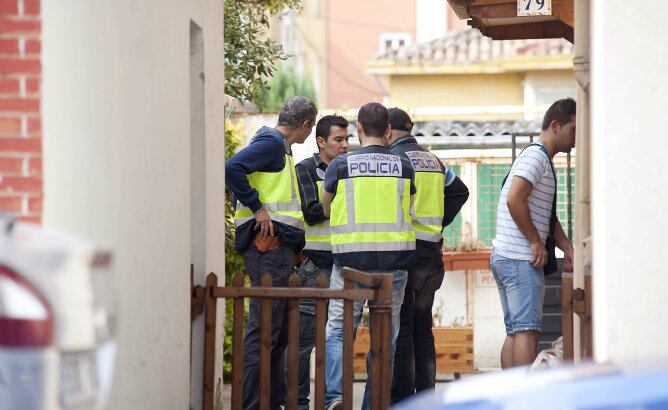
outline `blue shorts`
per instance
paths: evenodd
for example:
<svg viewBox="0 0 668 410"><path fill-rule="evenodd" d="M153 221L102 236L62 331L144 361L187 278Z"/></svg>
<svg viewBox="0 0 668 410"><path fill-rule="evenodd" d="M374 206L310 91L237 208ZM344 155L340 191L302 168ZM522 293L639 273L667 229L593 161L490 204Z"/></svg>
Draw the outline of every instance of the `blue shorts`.
<svg viewBox="0 0 668 410"><path fill-rule="evenodd" d="M531 266L529 261L510 259L499 255L493 250L490 262L491 271L496 281L500 296L506 330L508 335L524 331L535 331L540 332L542 328L542 311L544 296L544 276L543 269L536 269Z"/></svg>

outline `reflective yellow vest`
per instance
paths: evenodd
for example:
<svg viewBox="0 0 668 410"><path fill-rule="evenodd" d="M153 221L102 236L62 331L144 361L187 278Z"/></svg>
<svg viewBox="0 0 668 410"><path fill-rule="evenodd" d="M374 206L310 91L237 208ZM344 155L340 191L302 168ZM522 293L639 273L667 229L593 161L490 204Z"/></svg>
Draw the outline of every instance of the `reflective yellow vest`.
<svg viewBox="0 0 668 410"><path fill-rule="evenodd" d="M270 215L272 220L278 222L300 229L304 230L304 221L299 198L297 181L292 156L285 154L285 161L284 168L278 172L255 172L248 175L248 179L251 186L258 191L260 200ZM239 201L235 216L235 226L239 226L254 218L253 212Z"/></svg>
<svg viewBox="0 0 668 410"><path fill-rule="evenodd" d="M415 183L417 191L414 204L415 214L413 218L413 226L415 230L416 239L432 242L439 242L442 237L442 224L444 212L444 203L443 199L444 185L444 175L440 173L415 171Z"/></svg>
<svg viewBox="0 0 668 410"><path fill-rule="evenodd" d="M417 191L414 201L414 207L413 226L415 230L416 239L431 242L439 242L442 238L442 223L444 215L444 174L439 161L437 157L428 151L410 151L405 153L411 160L415 173L415 183Z"/></svg>
<svg viewBox="0 0 668 410"><path fill-rule="evenodd" d="M306 224L304 225L306 245L303 250L332 251L330 234L331 236L329 219L326 220L315 225L310 225ZM322 181L316 181L319 198L322 199L324 182Z"/></svg>
<svg viewBox="0 0 668 410"><path fill-rule="evenodd" d="M358 176L337 181L337 192L332 202L330 222L332 250L333 254L354 252L405 251L415 250L415 235L411 221L410 210L410 179L391 176Z"/></svg>

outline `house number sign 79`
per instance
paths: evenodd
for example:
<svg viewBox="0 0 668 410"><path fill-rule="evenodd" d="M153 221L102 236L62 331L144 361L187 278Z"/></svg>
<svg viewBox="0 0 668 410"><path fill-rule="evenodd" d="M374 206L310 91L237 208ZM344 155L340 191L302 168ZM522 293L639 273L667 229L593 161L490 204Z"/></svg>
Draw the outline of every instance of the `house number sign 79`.
<svg viewBox="0 0 668 410"><path fill-rule="evenodd" d="M521 16L552 15L551 0L517 0L517 15Z"/></svg>

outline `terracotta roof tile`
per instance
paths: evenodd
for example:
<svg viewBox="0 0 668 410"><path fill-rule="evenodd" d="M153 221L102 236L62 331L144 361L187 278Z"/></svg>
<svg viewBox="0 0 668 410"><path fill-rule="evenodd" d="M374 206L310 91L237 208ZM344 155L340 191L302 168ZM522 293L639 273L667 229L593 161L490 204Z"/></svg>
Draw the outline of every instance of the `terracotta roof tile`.
<svg viewBox="0 0 668 410"><path fill-rule="evenodd" d="M376 57L376 60L390 60L414 63L425 62L438 62L448 64L462 64L477 63L510 58L518 56L573 55L573 45L564 39L499 40L495 40L482 36L479 30L472 28L460 31L449 33L442 37L426 43L408 46L404 46L390 50Z"/></svg>

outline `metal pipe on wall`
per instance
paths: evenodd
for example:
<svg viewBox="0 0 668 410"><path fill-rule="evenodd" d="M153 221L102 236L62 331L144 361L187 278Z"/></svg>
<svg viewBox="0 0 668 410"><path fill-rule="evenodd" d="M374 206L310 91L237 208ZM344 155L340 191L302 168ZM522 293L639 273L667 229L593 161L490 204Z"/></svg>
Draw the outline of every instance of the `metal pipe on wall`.
<svg viewBox="0 0 668 410"><path fill-rule="evenodd" d="M577 93L576 140L577 147L576 154L576 193L575 232L574 288L585 288L585 275L591 274L591 256L590 189L590 127L589 96L590 74L590 0L575 0L574 8L575 22L574 73L578 84ZM591 351L583 352L583 348L587 347L588 343L580 339L588 333L582 331L583 324L576 314L574 320L574 357L576 361L592 355Z"/></svg>

